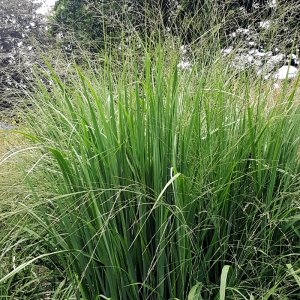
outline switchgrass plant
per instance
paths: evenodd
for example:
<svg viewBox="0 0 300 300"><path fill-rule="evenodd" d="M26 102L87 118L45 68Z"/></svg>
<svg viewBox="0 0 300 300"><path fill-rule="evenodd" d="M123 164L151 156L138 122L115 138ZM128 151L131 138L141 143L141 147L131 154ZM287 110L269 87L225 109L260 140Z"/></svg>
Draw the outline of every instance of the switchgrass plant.
<svg viewBox="0 0 300 300"><path fill-rule="evenodd" d="M197 64L190 70L178 69L179 57L171 50L159 45L153 49L140 49L130 48L117 58L111 52L89 70L82 71L75 66L69 68L68 80L63 82L49 66L51 89L47 89L41 82L34 96L34 110L29 137L40 147L41 155L34 167L39 170L40 181L28 181L32 189L32 197L39 205L27 209L38 225L31 232L45 247L52 258L64 269L78 299L262 299L296 299L300 291L296 280L299 267L299 120L298 80L291 85L286 82L279 93L274 93L271 84L252 79L248 74L236 75L220 57L210 67ZM0 282L4 282L17 272L4 276ZM19 270L28 266L24 263Z"/></svg>

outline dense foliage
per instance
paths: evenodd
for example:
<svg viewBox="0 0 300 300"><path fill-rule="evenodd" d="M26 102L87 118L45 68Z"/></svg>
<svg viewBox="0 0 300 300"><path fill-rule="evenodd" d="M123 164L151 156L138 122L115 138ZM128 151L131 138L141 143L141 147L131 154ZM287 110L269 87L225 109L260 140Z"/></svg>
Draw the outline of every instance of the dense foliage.
<svg viewBox="0 0 300 300"><path fill-rule="evenodd" d="M56 24L53 28L53 33L70 31L75 34L76 39L82 40L94 50L102 46L106 38L119 41L122 34L129 38L135 32L151 35L154 31L164 36L171 34L181 37L186 44L193 41L209 30L217 30L222 39L223 44L228 43L228 36L238 28L246 28L255 31L264 31L264 37L261 36L263 43L275 42L279 44L285 43L290 49L294 40L299 38L299 1L271 0L242 0L238 1L234 0L225 1L215 0L192 1L188 0L124 0L120 1L92 0L59 0L55 7L55 18ZM273 23L272 30L262 30L259 23L271 19ZM64 40L70 42L70 36Z"/></svg>
<svg viewBox="0 0 300 300"><path fill-rule="evenodd" d="M22 89L26 88L36 57L35 48L46 44L44 32L44 21L35 13L38 5L29 0L22 1L22 3L18 0L1 0L0 11L0 109L11 108L12 105L16 103L16 99L22 94Z"/></svg>

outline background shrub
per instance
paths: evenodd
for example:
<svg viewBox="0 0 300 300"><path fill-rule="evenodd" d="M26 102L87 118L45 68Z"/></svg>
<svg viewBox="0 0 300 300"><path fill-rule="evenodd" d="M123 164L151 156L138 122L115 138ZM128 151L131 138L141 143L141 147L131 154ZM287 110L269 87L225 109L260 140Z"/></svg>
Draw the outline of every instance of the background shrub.
<svg viewBox="0 0 300 300"><path fill-rule="evenodd" d="M108 38L119 44L121 36L130 38L135 32L141 33L145 36L150 36L155 32L162 36L171 35L180 37L185 44L198 40L207 31L216 30L221 40L222 46L228 44L230 34L239 28L249 29L255 32L261 32L261 45L268 45L272 42L272 47L285 47L289 51L299 43L299 2L294 0L290 1L280 0L273 1L265 0L256 1L250 0L209 1L205 0L198 1L182 0L124 0L120 1L90 0L59 0L55 7L55 15L54 19L56 24L53 28L53 33L70 31L75 35L75 40L81 40L94 51L103 45L104 40ZM271 22L270 29L262 28L260 24L266 20ZM65 42L74 45L74 40L67 35Z"/></svg>

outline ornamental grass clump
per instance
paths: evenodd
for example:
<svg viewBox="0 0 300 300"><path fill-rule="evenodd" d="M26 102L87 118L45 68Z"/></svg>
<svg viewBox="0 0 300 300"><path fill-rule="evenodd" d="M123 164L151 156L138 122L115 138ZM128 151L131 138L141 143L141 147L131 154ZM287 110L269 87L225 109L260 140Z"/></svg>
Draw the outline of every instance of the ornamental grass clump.
<svg viewBox="0 0 300 300"><path fill-rule="evenodd" d="M43 229L43 240L59 259L80 299L189 299L226 299L243 299L248 299L252 296L279 299L281 295L295 297L299 291L293 277L287 273L287 264L299 269L299 136L300 130L299 99L296 92L298 81L292 86L285 84L275 100L271 85L253 80L247 74L237 75L220 59L210 66L198 68L196 61L192 70L178 71L178 58L159 47L153 50L138 50L139 55L123 55L121 65L115 64L113 55L108 55L88 72L75 67L70 69L67 82L63 82L50 67L51 91L41 85L35 95L35 118L31 136L42 149L41 159L36 163L43 168L41 185L33 188L33 196L44 204L34 208L32 213Z"/></svg>

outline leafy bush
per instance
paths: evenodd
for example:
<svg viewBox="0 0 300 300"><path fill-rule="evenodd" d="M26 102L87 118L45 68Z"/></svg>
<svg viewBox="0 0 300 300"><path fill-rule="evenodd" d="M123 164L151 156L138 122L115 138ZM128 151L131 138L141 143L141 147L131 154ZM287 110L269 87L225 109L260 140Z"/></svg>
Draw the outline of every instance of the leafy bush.
<svg viewBox="0 0 300 300"><path fill-rule="evenodd" d="M2 0L0 10L0 111L10 109L18 103L20 96L24 96L24 89L28 89L32 81L32 70L36 62L36 48L42 47L43 43L45 48L47 43L44 29L45 23L41 17L35 13L38 5L28 0L22 1L22 5L17 0Z"/></svg>
<svg viewBox="0 0 300 300"><path fill-rule="evenodd" d="M194 1L188 0L125 0L121 1L113 0L59 0L55 7L54 24L52 28L54 34L64 35L63 42L69 52L75 47L78 41L83 42L85 47L89 47L92 52L104 47L108 39L118 45L122 38L130 39L136 33L157 39L159 35L163 37L172 35L178 37L186 44L193 43L199 40L202 36L214 31L218 32L222 46L228 44L231 36L238 29L244 29L260 34L260 45L274 48L279 47L291 51L299 41L299 12L300 5L297 0L288 1L280 0L274 1L264 0L256 1L250 0L230 1L209 0ZM266 22L271 25L267 29L260 25ZM234 43L239 44L244 39L240 39Z"/></svg>
<svg viewBox="0 0 300 300"><path fill-rule="evenodd" d="M75 40L85 41L85 45L90 45L92 50L96 50L100 47L104 46L108 36L111 41L118 44L123 34L129 39L135 32L148 37L156 33L156 38L160 35L171 34L183 37L186 40L191 40L196 36L203 33L220 21L223 15L220 10L220 5L217 0L211 1L203 0L199 1L181 0L182 1L166 0L155 0L151 1L137 0L110 1L94 0L59 0L55 7L55 22L53 28L53 33L59 33L67 35L66 41L73 43L75 41L69 38L67 32L75 33ZM208 14L211 18L205 18Z"/></svg>

